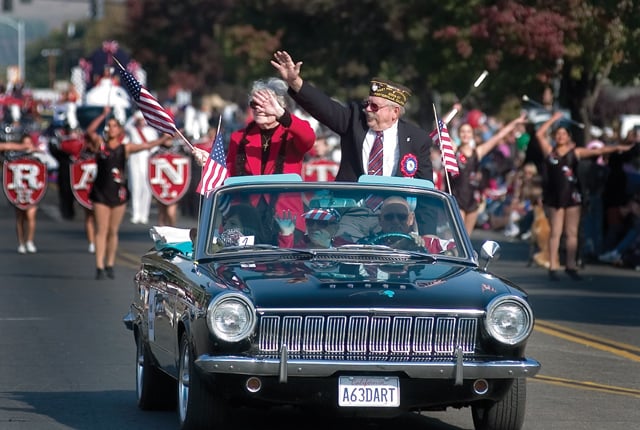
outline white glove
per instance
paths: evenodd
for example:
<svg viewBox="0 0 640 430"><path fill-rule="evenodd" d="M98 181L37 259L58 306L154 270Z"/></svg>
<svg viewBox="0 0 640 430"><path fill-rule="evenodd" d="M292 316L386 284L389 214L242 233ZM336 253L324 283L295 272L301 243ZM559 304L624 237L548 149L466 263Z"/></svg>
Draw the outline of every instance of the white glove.
<svg viewBox="0 0 640 430"><path fill-rule="evenodd" d="M282 216L275 215L274 218L278 224L280 229L281 236L287 236L293 234L295 228L296 216L292 216L290 209L282 212Z"/></svg>

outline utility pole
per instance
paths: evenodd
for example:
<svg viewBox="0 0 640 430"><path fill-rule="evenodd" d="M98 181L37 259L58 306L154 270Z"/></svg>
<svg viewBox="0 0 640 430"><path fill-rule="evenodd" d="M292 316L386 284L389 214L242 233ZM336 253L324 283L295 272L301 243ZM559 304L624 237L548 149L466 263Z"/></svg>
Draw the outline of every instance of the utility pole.
<svg viewBox="0 0 640 430"><path fill-rule="evenodd" d="M17 31L18 47L18 64L20 79L23 84L25 81L25 28L23 20L15 20L9 17L0 14L0 23L4 23L12 28ZM3 6L7 0L3 0ZM10 1L12 7L11 0Z"/></svg>
<svg viewBox="0 0 640 430"><path fill-rule="evenodd" d="M90 15L93 20L101 20L104 16L104 0L90 0Z"/></svg>

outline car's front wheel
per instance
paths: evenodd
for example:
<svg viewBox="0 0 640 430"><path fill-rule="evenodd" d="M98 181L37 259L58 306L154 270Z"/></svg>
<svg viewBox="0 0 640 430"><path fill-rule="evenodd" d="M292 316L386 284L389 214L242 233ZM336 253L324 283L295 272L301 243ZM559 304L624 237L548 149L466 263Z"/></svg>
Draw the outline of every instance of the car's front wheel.
<svg viewBox="0 0 640 430"><path fill-rule="evenodd" d="M176 402L176 381L158 369L152 362L147 344L141 336L138 336L136 340L136 386L137 402L140 409L146 410L169 409L175 408Z"/></svg>
<svg viewBox="0 0 640 430"><path fill-rule="evenodd" d="M206 429L214 429L221 428L224 424L227 412L227 406L225 401L211 392L195 369L194 359L186 332L181 338L180 347L178 382L178 402L180 425L183 430Z"/></svg>
<svg viewBox="0 0 640 430"><path fill-rule="evenodd" d="M514 380L509 390L501 400L488 405L476 406L472 406L472 414L475 430L521 430L524 421L526 400L526 381L523 377Z"/></svg>

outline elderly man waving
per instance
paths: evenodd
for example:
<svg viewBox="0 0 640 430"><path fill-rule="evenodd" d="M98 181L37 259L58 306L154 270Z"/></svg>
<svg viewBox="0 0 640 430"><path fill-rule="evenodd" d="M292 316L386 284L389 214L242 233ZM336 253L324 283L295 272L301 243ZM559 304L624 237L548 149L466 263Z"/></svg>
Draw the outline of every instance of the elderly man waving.
<svg viewBox="0 0 640 430"><path fill-rule="evenodd" d="M302 62L295 63L286 51L277 51L271 63L288 84L290 96L304 109L321 123L340 135L342 155L339 170L336 177L336 181L357 181L362 174L412 177L433 180L432 168L429 155L432 142L426 131L402 119L410 91L402 85L383 79L375 78L370 82L370 94L363 104L352 102L346 105L341 104L299 77Z"/></svg>

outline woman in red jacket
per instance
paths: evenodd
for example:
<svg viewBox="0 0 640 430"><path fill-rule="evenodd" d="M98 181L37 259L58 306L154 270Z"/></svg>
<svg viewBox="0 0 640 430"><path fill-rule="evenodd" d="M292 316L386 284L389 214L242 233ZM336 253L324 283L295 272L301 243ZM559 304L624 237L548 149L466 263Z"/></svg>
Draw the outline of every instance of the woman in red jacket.
<svg viewBox="0 0 640 430"><path fill-rule="evenodd" d="M287 109L286 99L288 86L284 81L276 78L255 81L249 94L249 105L251 109L251 119L245 127L231 134L226 158L227 162L228 176L235 176L281 174L302 174L302 164L306 154L310 151L316 140L315 132L308 122L297 117ZM303 213L303 206L301 198L279 198L277 202L271 200L269 196L255 197L248 203L259 209L260 219L271 219L275 221L265 226L271 242L276 243L278 231L274 216L285 213ZM199 164L203 165L210 154L196 147L193 154ZM305 227L301 217L296 222L297 236L304 235Z"/></svg>
<svg viewBox="0 0 640 430"><path fill-rule="evenodd" d="M308 122L293 115L286 107L285 97L288 85L282 80L274 78L254 82L249 97L249 104L253 118L245 128L238 130L231 134L227 159L227 165L229 176L256 175L290 173L301 174L304 156L312 148L316 138L315 133Z"/></svg>
<svg viewBox="0 0 640 430"><path fill-rule="evenodd" d="M284 81L276 78L270 78L266 80L259 80L254 83L249 94L249 104L253 118L246 127L231 134L227 159L228 176L262 175L295 173L301 175L305 155L313 146L317 136L308 122L297 117L288 110L285 98L288 86ZM258 208L263 216L268 217L288 211L292 213L303 213L302 199L279 198L277 202L270 201L268 195L251 203ZM301 218L295 223L299 234L304 234L305 228ZM269 223L268 230L276 237L278 231L277 226Z"/></svg>

